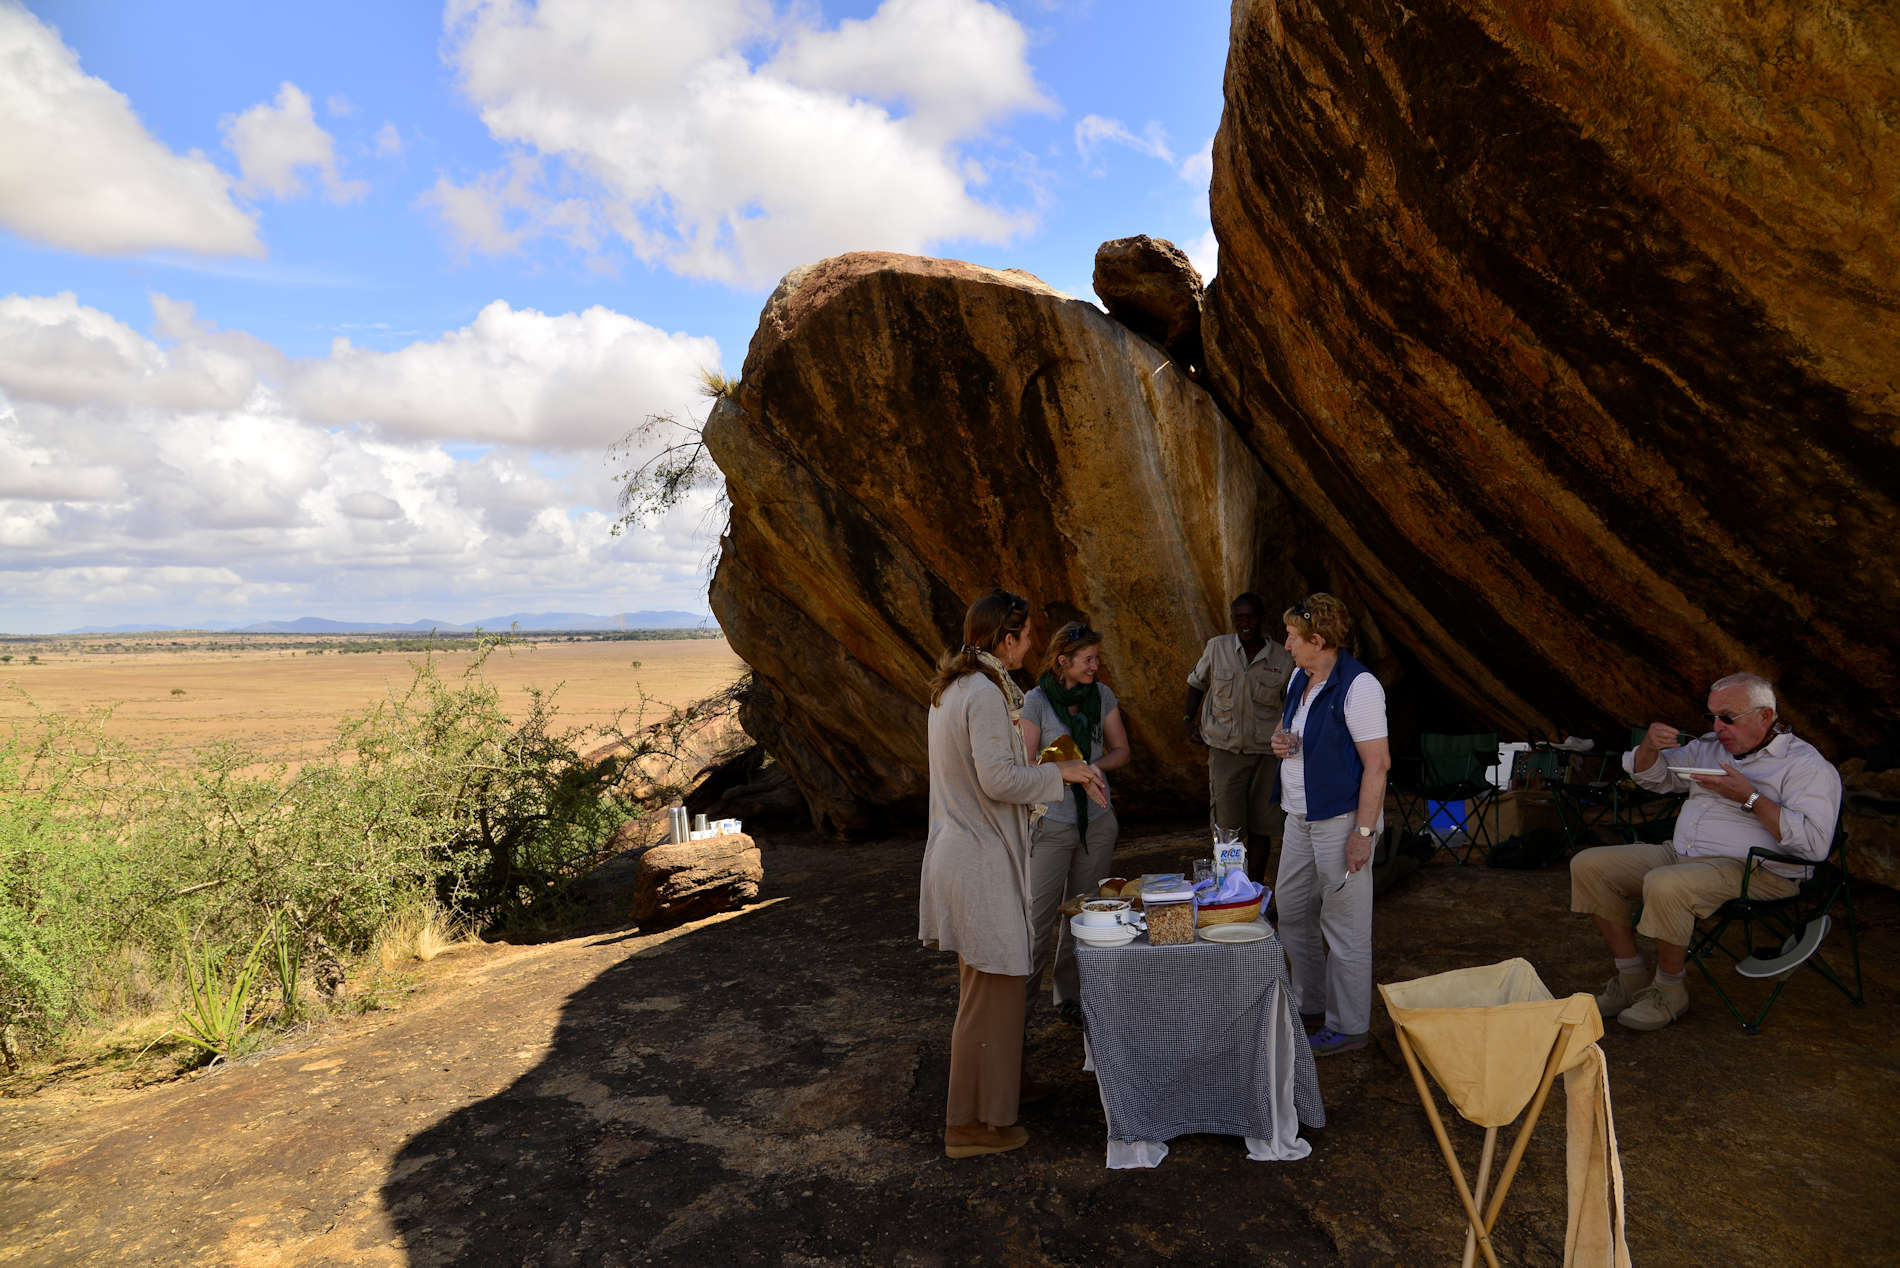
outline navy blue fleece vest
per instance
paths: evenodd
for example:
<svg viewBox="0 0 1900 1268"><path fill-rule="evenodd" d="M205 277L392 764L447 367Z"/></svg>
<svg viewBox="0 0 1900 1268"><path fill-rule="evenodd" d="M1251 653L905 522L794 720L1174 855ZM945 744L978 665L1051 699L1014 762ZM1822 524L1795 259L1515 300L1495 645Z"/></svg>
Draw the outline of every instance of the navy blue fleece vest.
<svg viewBox="0 0 1900 1268"><path fill-rule="evenodd" d="M1333 670L1309 708L1301 740L1308 820L1323 820L1350 813L1356 809L1364 766L1344 720L1345 695L1352 680L1368 670L1343 649ZM1289 728L1310 677L1304 669L1296 670L1288 685L1281 726Z"/></svg>

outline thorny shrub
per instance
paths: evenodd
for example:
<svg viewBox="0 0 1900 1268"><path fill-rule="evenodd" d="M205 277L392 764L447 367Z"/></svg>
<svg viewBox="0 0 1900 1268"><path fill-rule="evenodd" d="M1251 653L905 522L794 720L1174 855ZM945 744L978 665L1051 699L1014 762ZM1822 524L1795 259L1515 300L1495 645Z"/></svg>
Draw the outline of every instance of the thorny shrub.
<svg viewBox="0 0 1900 1268"><path fill-rule="evenodd" d="M481 668L498 639L450 677L432 655L416 660L410 684L341 722L328 750L294 773L229 744L211 747L182 768L159 761L112 736L109 709L69 717L41 711L0 742L0 1028L29 1040L53 1038L79 1021L120 1016L181 1000L190 957L237 964L275 920L305 958L350 958L374 949L380 929L439 910L466 928L497 930L529 913L542 922L567 885L599 862L621 822L645 813L667 789L624 775L665 760L696 727L691 709L630 733L616 720L611 754L591 761L578 751L587 728L559 728L552 692L533 691L520 719L511 721Z"/></svg>

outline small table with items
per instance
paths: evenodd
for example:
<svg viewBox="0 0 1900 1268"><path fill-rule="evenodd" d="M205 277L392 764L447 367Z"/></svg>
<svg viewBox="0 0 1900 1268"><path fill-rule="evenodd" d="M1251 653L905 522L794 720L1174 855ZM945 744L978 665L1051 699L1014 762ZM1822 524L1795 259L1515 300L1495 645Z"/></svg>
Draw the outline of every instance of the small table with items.
<svg viewBox="0 0 1900 1268"><path fill-rule="evenodd" d="M1283 948L1266 924L1246 927L1265 934L1251 941L1153 946L1144 936L1119 947L1076 944L1088 1055L1100 1087L1108 1128L1107 1165L1112 1168L1153 1167L1166 1156L1168 1139L1197 1132L1245 1137L1250 1159L1292 1161L1308 1156L1310 1145L1298 1136L1299 1127L1326 1125L1313 1055L1295 1016Z"/></svg>

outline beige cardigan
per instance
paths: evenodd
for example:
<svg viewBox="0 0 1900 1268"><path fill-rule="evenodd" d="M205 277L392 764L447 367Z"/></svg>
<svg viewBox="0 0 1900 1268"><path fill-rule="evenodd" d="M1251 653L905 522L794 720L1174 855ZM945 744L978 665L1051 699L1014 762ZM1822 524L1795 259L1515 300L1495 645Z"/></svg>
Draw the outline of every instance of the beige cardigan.
<svg viewBox="0 0 1900 1268"><path fill-rule="evenodd" d="M1020 735L1011 724L1003 692L984 675L972 672L948 687L928 718L929 788L929 828L921 875L919 936L926 946L958 953L968 965L986 973L1026 977L1032 969L1032 941L1027 874L1029 850L1028 806L1058 799L1064 784L1055 765L1029 765Z"/></svg>

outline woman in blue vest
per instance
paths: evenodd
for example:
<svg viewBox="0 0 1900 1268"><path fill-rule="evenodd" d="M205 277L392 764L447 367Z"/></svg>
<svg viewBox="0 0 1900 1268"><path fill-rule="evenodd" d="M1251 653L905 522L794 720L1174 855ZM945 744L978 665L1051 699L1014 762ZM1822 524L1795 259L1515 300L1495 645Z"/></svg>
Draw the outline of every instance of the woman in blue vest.
<svg viewBox="0 0 1900 1268"><path fill-rule="evenodd" d="M1302 1020L1321 1027L1308 1038L1316 1055L1325 1055L1365 1047L1370 1034L1373 879L1368 865L1379 833L1390 761L1383 687L1343 646L1351 630L1351 617L1338 598L1319 592L1285 610L1286 647L1297 667L1288 684L1281 726L1271 742L1280 759L1279 798L1287 819L1276 885L1280 932Z"/></svg>

